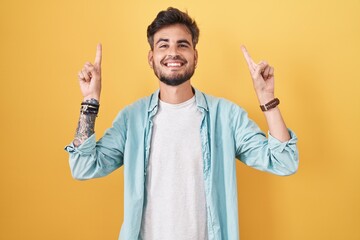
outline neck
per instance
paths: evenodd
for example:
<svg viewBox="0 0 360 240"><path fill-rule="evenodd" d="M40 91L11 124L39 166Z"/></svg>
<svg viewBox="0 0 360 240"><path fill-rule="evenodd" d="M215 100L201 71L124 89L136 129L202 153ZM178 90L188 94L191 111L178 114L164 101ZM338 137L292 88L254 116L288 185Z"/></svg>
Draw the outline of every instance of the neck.
<svg viewBox="0 0 360 240"><path fill-rule="evenodd" d="M176 104L184 102L188 100L194 96L194 95L190 82L190 80L189 80L178 86L170 86L160 82L160 99L165 102L167 103Z"/></svg>

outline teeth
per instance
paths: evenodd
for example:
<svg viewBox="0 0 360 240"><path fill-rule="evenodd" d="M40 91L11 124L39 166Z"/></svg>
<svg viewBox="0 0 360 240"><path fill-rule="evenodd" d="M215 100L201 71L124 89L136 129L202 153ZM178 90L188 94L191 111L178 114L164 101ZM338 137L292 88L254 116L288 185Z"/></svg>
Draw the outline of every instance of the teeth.
<svg viewBox="0 0 360 240"><path fill-rule="evenodd" d="M181 66L181 63L167 63L167 66L170 67L177 67Z"/></svg>

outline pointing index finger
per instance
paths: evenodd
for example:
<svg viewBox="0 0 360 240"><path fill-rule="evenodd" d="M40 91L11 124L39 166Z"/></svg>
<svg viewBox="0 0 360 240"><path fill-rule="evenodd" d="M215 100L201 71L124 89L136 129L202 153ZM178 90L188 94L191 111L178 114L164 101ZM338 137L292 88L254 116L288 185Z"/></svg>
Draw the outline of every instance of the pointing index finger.
<svg viewBox="0 0 360 240"><path fill-rule="evenodd" d="M249 68L253 69L255 68L255 64L247 50L243 44L241 47L241 49L246 60L248 64Z"/></svg>
<svg viewBox="0 0 360 240"><path fill-rule="evenodd" d="M96 54L94 64L100 66L101 66L102 56L102 45L99 43L97 46Z"/></svg>

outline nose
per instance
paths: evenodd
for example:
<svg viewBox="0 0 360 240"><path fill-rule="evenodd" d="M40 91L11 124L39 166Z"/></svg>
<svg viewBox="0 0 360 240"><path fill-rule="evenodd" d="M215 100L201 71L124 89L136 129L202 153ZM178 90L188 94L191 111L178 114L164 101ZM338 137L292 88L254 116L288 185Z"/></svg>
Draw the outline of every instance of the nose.
<svg viewBox="0 0 360 240"><path fill-rule="evenodd" d="M169 46L168 51L168 55L175 56L179 55L178 54L178 49L176 45L171 45L173 46Z"/></svg>

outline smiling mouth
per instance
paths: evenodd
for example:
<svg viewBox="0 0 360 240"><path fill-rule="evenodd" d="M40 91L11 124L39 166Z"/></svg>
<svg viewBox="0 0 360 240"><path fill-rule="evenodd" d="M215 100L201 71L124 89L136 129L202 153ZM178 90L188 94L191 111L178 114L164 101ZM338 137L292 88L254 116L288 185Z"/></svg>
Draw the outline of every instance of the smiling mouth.
<svg viewBox="0 0 360 240"><path fill-rule="evenodd" d="M186 60L179 56L175 56L173 57L168 57L164 58L161 62L162 65L169 68L180 68L184 66L187 62Z"/></svg>
<svg viewBox="0 0 360 240"><path fill-rule="evenodd" d="M185 64L181 62L169 62L167 63L162 64L165 65L167 67L181 67Z"/></svg>

